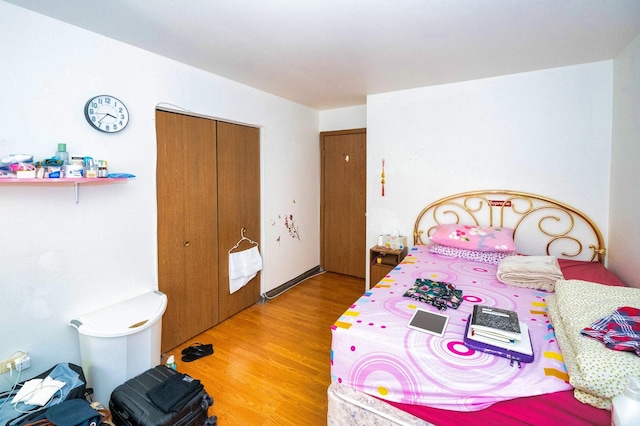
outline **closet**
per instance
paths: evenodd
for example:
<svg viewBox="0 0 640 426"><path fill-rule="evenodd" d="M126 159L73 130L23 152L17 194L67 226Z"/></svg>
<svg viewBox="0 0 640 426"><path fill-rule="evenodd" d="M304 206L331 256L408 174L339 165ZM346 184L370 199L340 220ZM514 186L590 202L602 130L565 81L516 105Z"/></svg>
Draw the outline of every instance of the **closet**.
<svg viewBox="0 0 640 426"><path fill-rule="evenodd" d="M246 240L241 241L243 235L260 245L260 153L259 129L175 112L156 110L157 156L156 184L157 190L158 272L159 290L168 295L168 305L163 318L161 351L168 351L258 301L260 297L260 274L231 295L229 288L228 252L241 240L235 251L247 249L253 245Z"/></svg>

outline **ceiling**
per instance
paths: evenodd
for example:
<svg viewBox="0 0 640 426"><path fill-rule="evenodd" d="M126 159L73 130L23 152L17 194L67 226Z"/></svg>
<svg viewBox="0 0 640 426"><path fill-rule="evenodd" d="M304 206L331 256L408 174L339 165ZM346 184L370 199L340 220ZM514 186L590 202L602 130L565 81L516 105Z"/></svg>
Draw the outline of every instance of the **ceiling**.
<svg viewBox="0 0 640 426"><path fill-rule="evenodd" d="M365 95L612 59L640 32L640 0L226 0L110 0L101 2L81 0L5 0L11 3L293 101L320 110L366 104Z"/></svg>

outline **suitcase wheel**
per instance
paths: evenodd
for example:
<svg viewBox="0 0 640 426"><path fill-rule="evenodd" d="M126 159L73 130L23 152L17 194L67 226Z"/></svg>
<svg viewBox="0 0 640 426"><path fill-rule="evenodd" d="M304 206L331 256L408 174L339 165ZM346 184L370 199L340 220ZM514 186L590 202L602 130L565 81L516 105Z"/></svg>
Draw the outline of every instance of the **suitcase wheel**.
<svg viewBox="0 0 640 426"><path fill-rule="evenodd" d="M213 400L210 395L205 394L202 399L201 402L201 407L203 410L207 410L209 407L213 405Z"/></svg>
<svg viewBox="0 0 640 426"><path fill-rule="evenodd" d="M212 416L205 420L204 426L217 426L217 416Z"/></svg>

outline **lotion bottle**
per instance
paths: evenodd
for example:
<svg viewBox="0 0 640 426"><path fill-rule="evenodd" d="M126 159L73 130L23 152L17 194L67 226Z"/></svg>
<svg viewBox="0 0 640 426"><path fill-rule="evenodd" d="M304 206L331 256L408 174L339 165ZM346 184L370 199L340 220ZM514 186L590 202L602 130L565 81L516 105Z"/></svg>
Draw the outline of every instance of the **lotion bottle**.
<svg viewBox="0 0 640 426"><path fill-rule="evenodd" d="M66 144L64 143L58 143L58 148L55 154L55 158L63 161L63 165L68 165L69 163L69 154L66 150Z"/></svg>
<svg viewBox="0 0 640 426"><path fill-rule="evenodd" d="M640 420L640 378L632 376L628 377L629 382L622 393L612 399L612 426L625 426L638 425Z"/></svg>

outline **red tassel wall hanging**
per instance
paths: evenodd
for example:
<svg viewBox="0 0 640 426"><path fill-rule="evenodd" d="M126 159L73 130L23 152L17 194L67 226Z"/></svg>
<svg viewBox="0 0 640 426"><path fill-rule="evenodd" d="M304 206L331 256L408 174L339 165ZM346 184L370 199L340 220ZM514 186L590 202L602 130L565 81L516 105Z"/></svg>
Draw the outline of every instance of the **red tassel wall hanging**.
<svg viewBox="0 0 640 426"><path fill-rule="evenodd" d="M386 160L382 159L382 164L381 183L381 196L385 197L385 173L384 169L385 165L385 161Z"/></svg>

